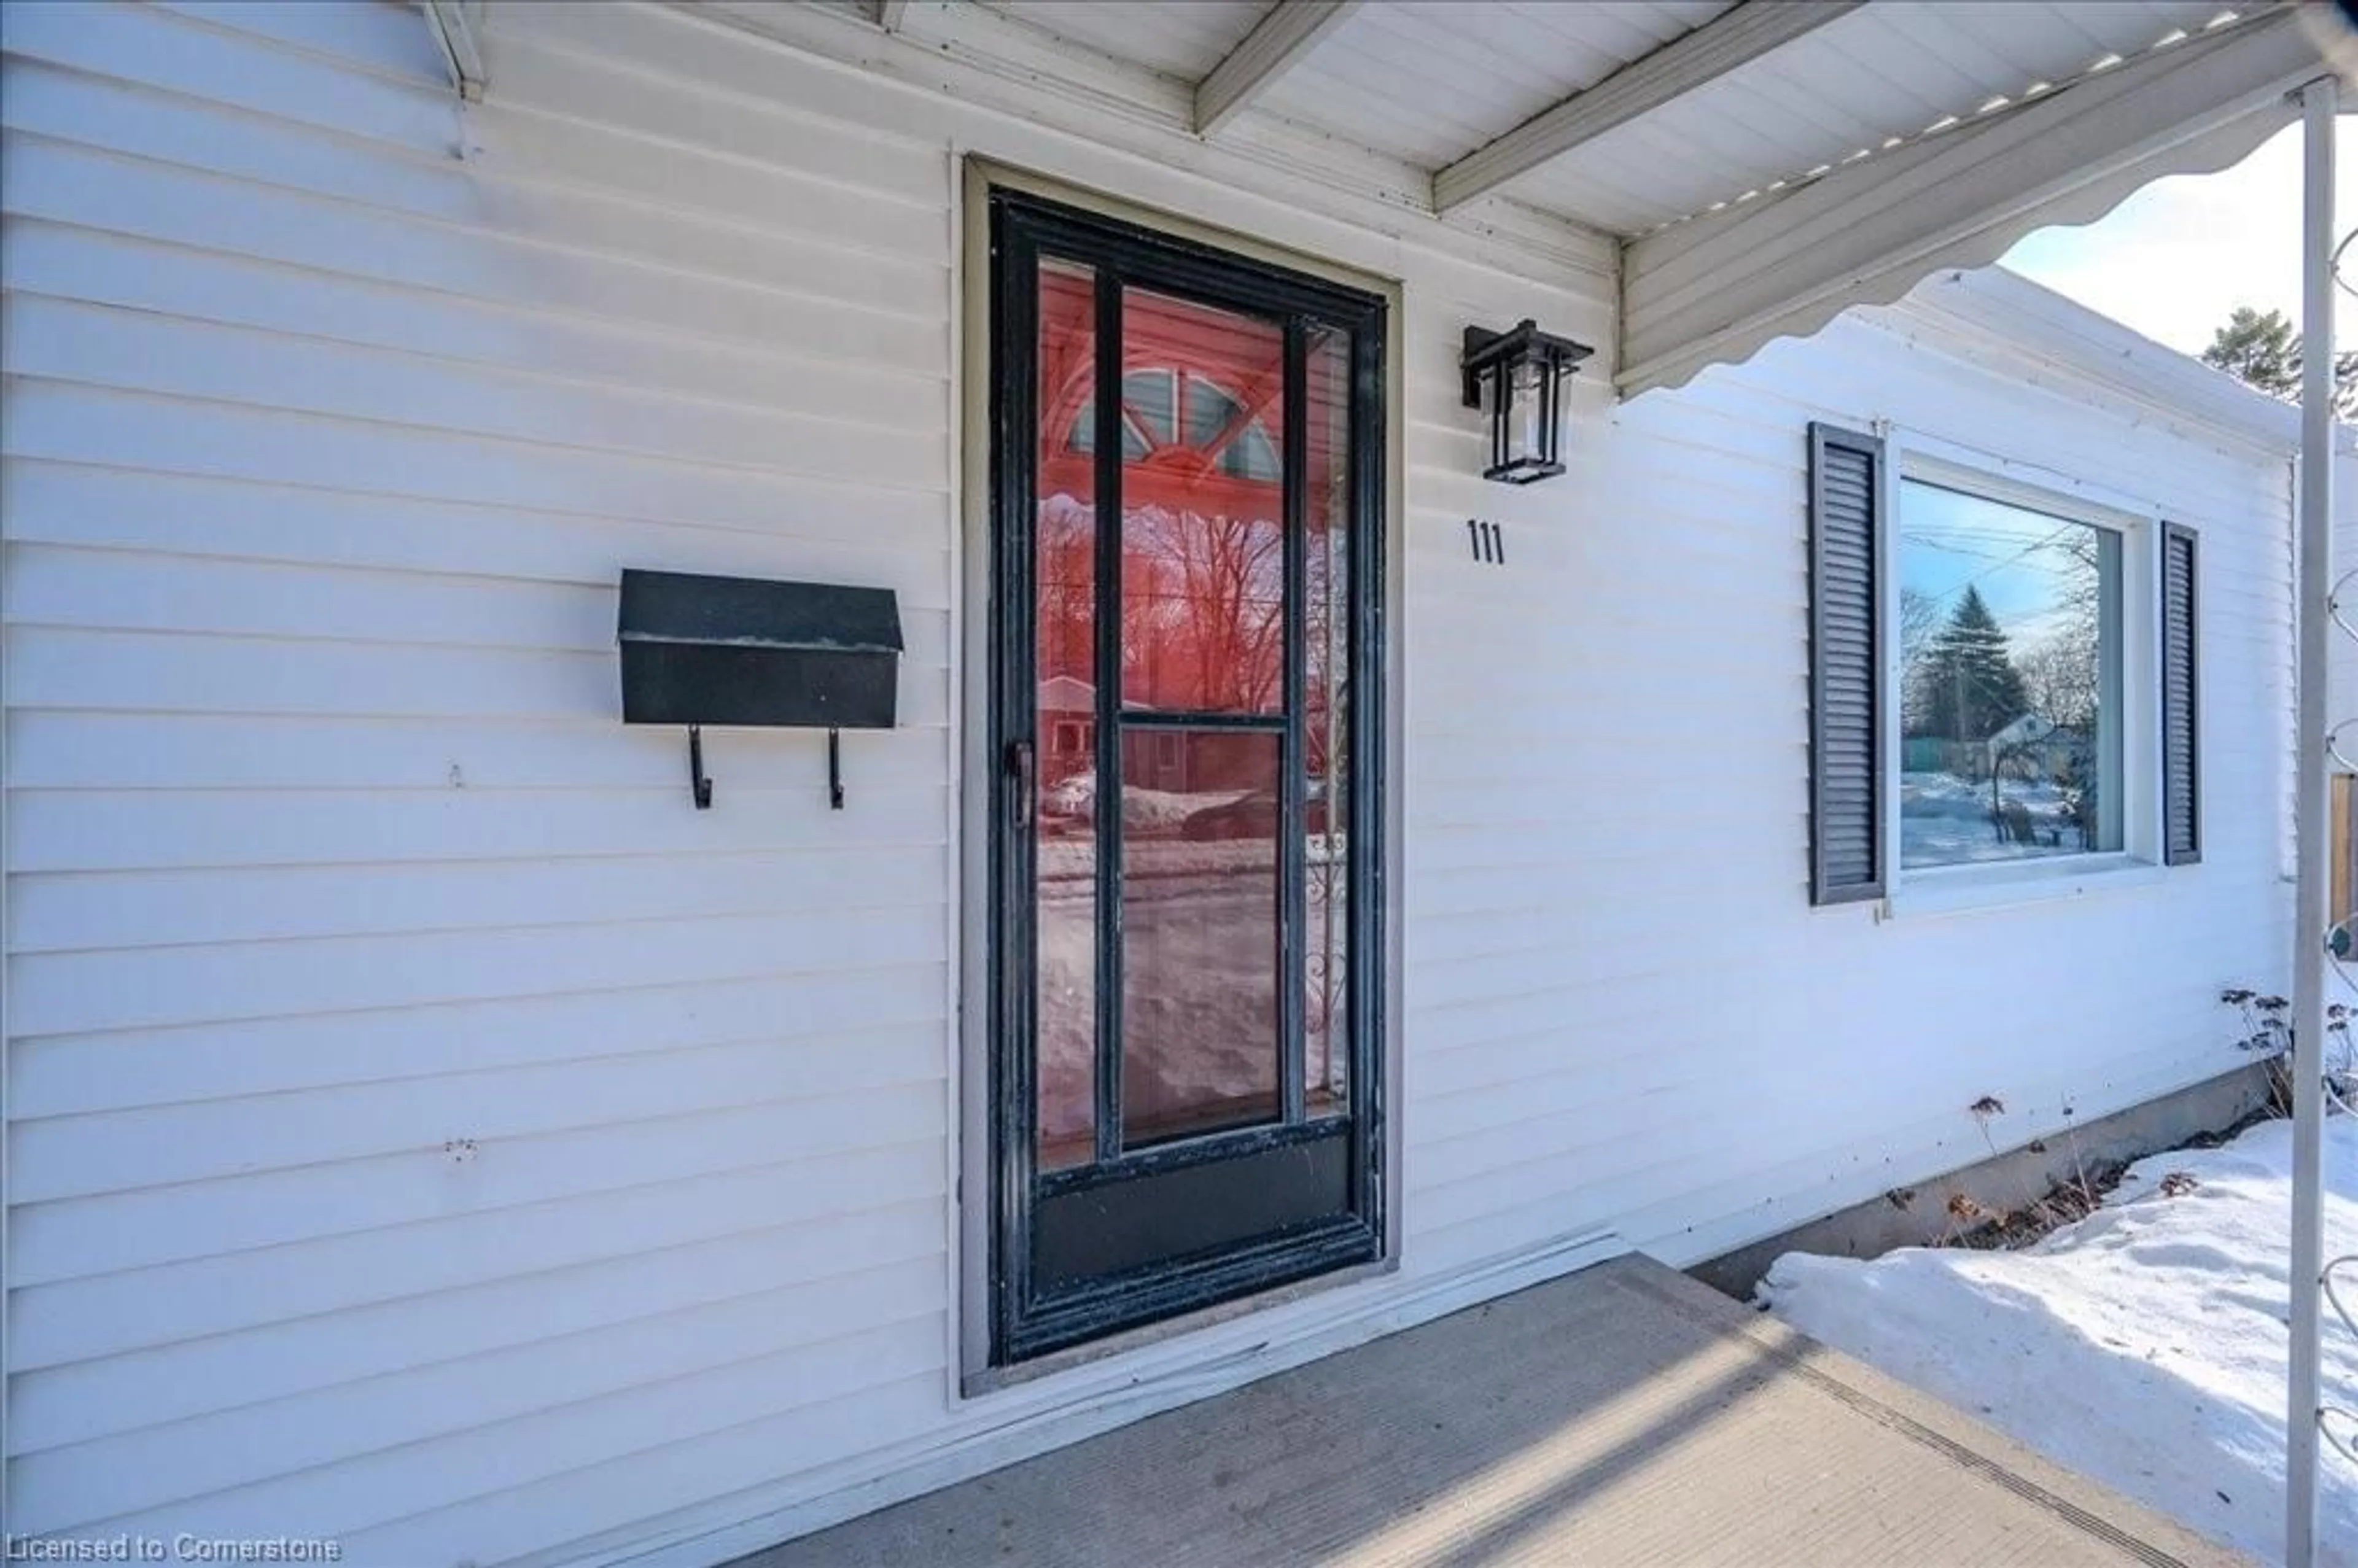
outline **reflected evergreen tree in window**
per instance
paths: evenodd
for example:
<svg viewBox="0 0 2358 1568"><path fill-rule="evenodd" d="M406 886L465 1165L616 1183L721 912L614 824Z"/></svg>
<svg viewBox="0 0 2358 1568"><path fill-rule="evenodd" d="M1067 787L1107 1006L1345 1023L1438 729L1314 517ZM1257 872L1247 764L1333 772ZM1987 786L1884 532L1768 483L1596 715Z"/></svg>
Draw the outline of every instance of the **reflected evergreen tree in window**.
<svg viewBox="0 0 2358 1568"><path fill-rule="evenodd" d="M1898 630L1904 741L1899 792L1902 870L2121 849L2124 840L2120 784L2125 764L2121 690L2123 581L2121 531L1910 479L1903 481Z"/></svg>
<svg viewBox="0 0 2358 1568"><path fill-rule="evenodd" d="M1985 741L2024 715L2029 707L2023 676L2011 657L2007 638L1976 589L1968 585L1943 627L1931 638L1919 673L1914 734L1962 741Z"/></svg>

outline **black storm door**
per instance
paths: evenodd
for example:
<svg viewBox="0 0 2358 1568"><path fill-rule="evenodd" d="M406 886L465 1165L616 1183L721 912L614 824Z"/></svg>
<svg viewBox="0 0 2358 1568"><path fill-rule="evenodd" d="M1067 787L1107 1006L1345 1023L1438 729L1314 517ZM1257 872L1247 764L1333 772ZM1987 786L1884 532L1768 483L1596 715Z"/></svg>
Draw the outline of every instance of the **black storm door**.
<svg viewBox="0 0 2358 1568"><path fill-rule="evenodd" d="M993 1360L1003 1364L1380 1255L1380 808L1383 300L1305 275L1002 189L991 197L992 743L1001 764L993 782Z"/></svg>

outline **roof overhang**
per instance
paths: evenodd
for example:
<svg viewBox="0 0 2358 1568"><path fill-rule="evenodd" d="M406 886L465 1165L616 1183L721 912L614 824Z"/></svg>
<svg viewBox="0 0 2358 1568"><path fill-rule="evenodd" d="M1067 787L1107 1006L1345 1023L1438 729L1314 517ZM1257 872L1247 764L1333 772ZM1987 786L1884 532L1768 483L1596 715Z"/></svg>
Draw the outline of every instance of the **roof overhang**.
<svg viewBox="0 0 2358 1568"><path fill-rule="evenodd" d="M2282 459L2297 450L2300 435L2299 407L2262 394L2233 377L2000 265L1972 270L1944 269L1921 281L1898 302L1866 312L1868 320L1905 333L1909 340L1945 355L1974 362L2030 385L2076 384L2098 392L2109 401L2140 408L2151 420L2211 443L2230 443ZM2344 451L2358 450L2358 429L2343 427L2338 435Z"/></svg>
<svg viewBox="0 0 2358 1568"><path fill-rule="evenodd" d="M1938 270L1985 265L2036 227L2092 221L2155 178L2224 168L2295 117L2286 96L2326 70L2301 13L2331 9L2276 0L2025 0L2001 6L1812 0L1662 0L1645 7L1453 7L1396 0L842 0L830 5L771 0L674 2L704 21L748 30L903 87L1032 123L1250 197L1550 282L1615 278L1621 305L1609 370L1624 395L1680 384L1711 364L1745 359L1775 338L1814 331L1848 305L1893 301ZM1180 189L1140 171L1139 190Z"/></svg>
<svg viewBox="0 0 2358 1568"><path fill-rule="evenodd" d="M1712 363L1743 360L1774 338L1812 332L1850 304L1891 301L1942 267L1985 265L2038 226L2093 221L2155 178L2218 169L2236 161L2299 114L2288 95L2322 73L2319 53L2293 12L2286 7L2145 57L2063 91L1878 157L1833 170L1811 183L1633 241L1624 250L1618 384L1625 395L1682 384Z"/></svg>

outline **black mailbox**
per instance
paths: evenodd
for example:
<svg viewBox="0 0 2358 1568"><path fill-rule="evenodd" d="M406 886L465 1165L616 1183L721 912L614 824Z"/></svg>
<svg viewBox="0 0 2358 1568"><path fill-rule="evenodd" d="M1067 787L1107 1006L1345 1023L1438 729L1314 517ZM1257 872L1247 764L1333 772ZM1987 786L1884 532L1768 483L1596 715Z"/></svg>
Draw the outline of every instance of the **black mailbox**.
<svg viewBox="0 0 2358 1568"><path fill-rule="evenodd" d="M622 576L619 619L623 716L625 723L681 724L689 730L691 778L699 808L709 804L710 785L701 765L700 727L704 725L828 729L831 804L841 806L838 730L842 728L891 728L895 724L898 658L903 648L895 595L889 589L626 569Z"/></svg>

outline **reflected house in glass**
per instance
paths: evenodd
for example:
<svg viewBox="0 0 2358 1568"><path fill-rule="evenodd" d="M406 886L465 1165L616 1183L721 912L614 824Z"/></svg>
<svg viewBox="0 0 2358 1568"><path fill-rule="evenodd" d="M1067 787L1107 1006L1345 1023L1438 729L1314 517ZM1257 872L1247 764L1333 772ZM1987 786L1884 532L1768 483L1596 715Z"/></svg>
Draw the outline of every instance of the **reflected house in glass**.
<svg viewBox="0 0 2358 1568"><path fill-rule="evenodd" d="M1141 290L1125 303L1121 404L1122 707L1131 711L1271 712L1282 697L1284 477L1280 454L1283 373L1278 333L1239 332L1232 313ZM1038 481L1044 522L1043 555L1094 549L1092 534L1054 531L1057 514L1084 512L1096 481L1094 340L1084 331L1051 332L1051 322L1087 323L1095 289L1087 273L1042 269L1042 448ZM1042 596L1038 698L1044 735L1043 786L1087 767L1079 730L1055 728L1093 699L1094 636L1086 595ZM1186 794L1256 788L1266 765L1241 737L1131 735L1123 739L1124 778L1138 786ZM1309 409L1303 512L1313 520L1332 516L1344 479L1340 406ZM1311 778L1324 777L1330 687L1323 678L1327 640L1313 635L1305 697ZM1314 375L1308 384L1314 406L1340 391ZM1323 579L1325 563L1314 551L1310 572Z"/></svg>
<svg viewBox="0 0 2358 1568"><path fill-rule="evenodd" d="M1041 785L1049 791L1089 767L1096 742L1096 689L1088 680L1076 675L1050 675L1039 681L1036 698L1042 738Z"/></svg>

